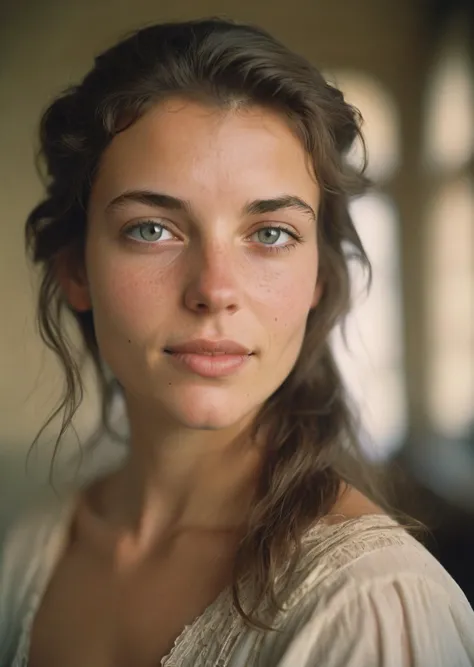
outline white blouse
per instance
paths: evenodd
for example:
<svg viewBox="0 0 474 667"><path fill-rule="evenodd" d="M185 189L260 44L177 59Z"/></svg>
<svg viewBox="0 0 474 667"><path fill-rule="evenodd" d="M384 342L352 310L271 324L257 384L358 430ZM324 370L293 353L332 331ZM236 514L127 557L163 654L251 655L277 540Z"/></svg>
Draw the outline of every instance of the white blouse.
<svg viewBox="0 0 474 667"><path fill-rule="evenodd" d="M474 612L459 587L427 550L391 519L385 516L369 515L334 525L318 524L306 534L298 567L293 577L284 609L271 622L279 632L263 632L247 628L233 607L230 590L226 589L176 640L172 652L161 661L161 667L474 667ZM64 546L75 505L75 496L63 501L48 502L29 513L10 530L0 553L0 667L27 667L31 629L35 615ZM243 593L244 609L247 586L244 580Z"/></svg>

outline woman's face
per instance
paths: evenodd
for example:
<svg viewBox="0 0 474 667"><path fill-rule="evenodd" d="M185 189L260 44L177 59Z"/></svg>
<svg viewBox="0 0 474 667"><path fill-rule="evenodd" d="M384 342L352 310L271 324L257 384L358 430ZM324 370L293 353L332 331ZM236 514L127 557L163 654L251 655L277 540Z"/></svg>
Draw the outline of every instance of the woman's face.
<svg viewBox="0 0 474 667"><path fill-rule="evenodd" d="M82 307L90 299L100 353L124 388L127 400L138 401L155 415L162 415L182 426L197 429L218 429L234 426L252 416L288 376L300 352L309 310L318 303L316 223L319 191L302 146L283 119L270 111L258 108L224 111L189 101L172 99L149 111L127 130L115 137L103 156L90 199L86 251L86 282L82 294ZM229 346L229 340L244 349Z"/></svg>

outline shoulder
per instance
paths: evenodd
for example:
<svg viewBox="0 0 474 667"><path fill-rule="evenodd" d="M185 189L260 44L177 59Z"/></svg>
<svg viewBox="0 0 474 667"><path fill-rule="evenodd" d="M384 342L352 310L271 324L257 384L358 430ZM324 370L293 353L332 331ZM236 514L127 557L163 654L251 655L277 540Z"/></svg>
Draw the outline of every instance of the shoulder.
<svg viewBox="0 0 474 667"><path fill-rule="evenodd" d="M0 548L0 657L3 658L10 645L17 641L24 619L29 615L31 606L47 581L49 568L53 566L65 536L68 520L73 504L74 495L70 492L56 496L53 492L40 494L4 531Z"/></svg>
<svg viewBox="0 0 474 667"><path fill-rule="evenodd" d="M301 667L310 667L320 664L330 667L400 667L470 667L474 666L474 613L460 588L429 552L394 521L385 516L365 516L333 526L316 529L309 534L304 544L298 581L289 600L294 624L281 667L297 664Z"/></svg>
<svg viewBox="0 0 474 667"><path fill-rule="evenodd" d="M375 579L392 578L398 575L427 577L454 595L460 593L460 589L448 573L426 548L395 520L384 514L370 514L349 519L333 524L323 524L316 526L304 536L300 568L300 580L303 584L303 589L311 585L312 580L317 585L330 588L336 582L343 582L348 585L361 584Z"/></svg>

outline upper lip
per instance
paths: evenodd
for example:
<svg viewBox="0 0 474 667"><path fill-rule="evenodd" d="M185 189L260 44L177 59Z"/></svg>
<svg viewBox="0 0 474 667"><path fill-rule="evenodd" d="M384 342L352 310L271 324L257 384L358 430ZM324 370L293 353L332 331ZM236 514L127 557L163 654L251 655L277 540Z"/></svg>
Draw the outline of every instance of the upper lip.
<svg viewBox="0 0 474 667"><path fill-rule="evenodd" d="M211 355L251 355L252 351L232 340L216 340L197 339L166 347L164 351L175 353L185 353Z"/></svg>

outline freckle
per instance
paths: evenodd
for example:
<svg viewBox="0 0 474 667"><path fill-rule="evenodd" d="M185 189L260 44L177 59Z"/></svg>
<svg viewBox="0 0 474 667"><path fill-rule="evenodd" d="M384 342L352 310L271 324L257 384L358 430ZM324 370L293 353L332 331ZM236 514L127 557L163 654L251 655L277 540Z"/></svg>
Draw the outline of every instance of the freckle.
<svg viewBox="0 0 474 667"><path fill-rule="evenodd" d="M278 322L278 318L276 316L274 319L275 322Z"/></svg>
<svg viewBox="0 0 474 667"><path fill-rule="evenodd" d="M131 341L132 340L128 339L128 343L131 343Z"/></svg>

